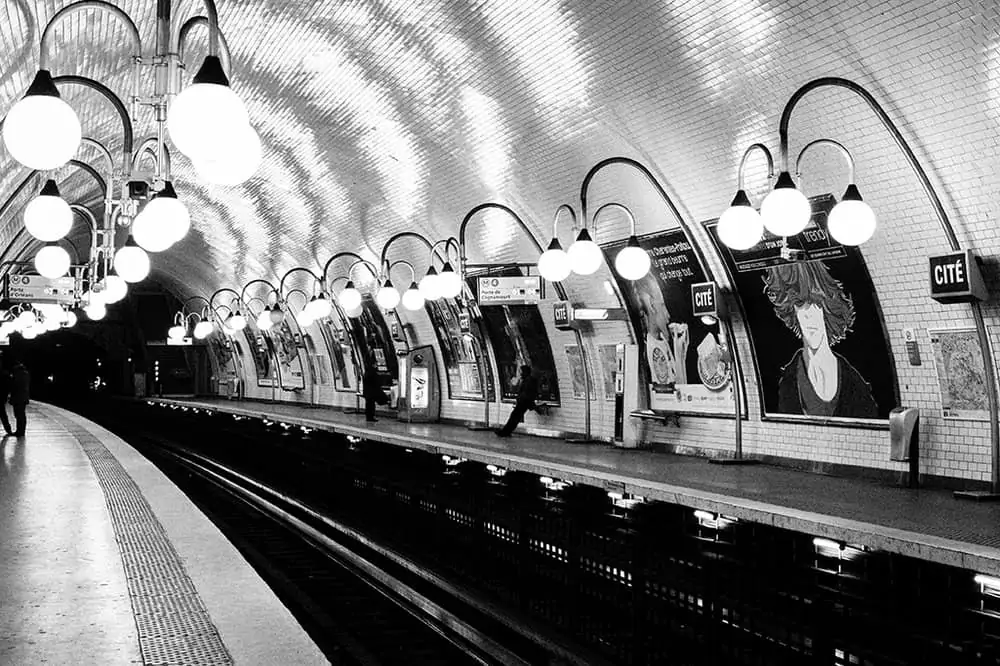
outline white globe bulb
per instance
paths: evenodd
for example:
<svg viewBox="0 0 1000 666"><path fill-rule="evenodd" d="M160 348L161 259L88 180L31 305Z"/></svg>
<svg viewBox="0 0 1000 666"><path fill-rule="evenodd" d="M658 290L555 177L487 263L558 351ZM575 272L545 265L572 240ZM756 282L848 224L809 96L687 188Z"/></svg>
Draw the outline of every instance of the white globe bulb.
<svg viewBox="0 0 1000 666"><path fill-rule="evenodd" d="M172 183L168 181L162 190L150 200L132 223L132 234L137 243L149 252L162 252L185 236L191 228L190 214L185 205L177 198Z"/></svg>
<svg viewBox="0 0 1000 666"><path fill-rule="evenodd" d="M66 275L70 267L70 257L67 251L58 245L47 245L38 251L34 258L34 265L39 274L47 278L58 278Z"/></svg>
<svg viewBox="0 0 1000 666"><path fill-rule="evenodd" d="M875 231L877 223L875 213L868 204L861 200L849 200L845 199L836 204L829 215L827 223L829 233L837 242L843 245L855 246L864 243L872 237Z"/></svg>
<svg viewBox="0 0 1000 666"><path fill-rule="evenodd" d="M193 333L195 338L200 339L204 339L210 335L214 329L212 323L208 321L202 320L195 325Z"/></svg>
<svg viewBox="0 0 1000 666"><path fill-rule="evenodd" d="M424 299L433 301L441 298L438 273L427 273L419 282L419 290Z"/></svg>
<svg viewBox="0 0 1000 666"><path fill-rule="evenodd" d="M406 290L402 296L402 304L407 310L414 311L418 310L424 307L425 299L418 288L414 288L411 284L411 287Z"/></svg>
<svg viewBox="0 0 1000 666"><path fill-rule="evenodd" d="M41 194L30 201L24 211L24 222L26 230L36 239L47 242L56 241L65 237L72 226L73 216L71 208L56 190L54 195L46 194Z"/></svg>
<svg viewBox="0 0 1000 666"><path fill-rule="evenodd" d="M349 318L356 318L360 317L363 311L363 307L359 304L354 308L346 308L345 312Z"/></svg>
<svg viewBox="0 0 1000 666"><path fill-rule="evenodd" d="M45 318L44 325L45 330L49 332L57 330L61 327L61 322L57 319L53 317Z"/></svg>
<svg viewBox="0 0 1000 666"><path fill-rule="evenodd" d="M16 322L20 325L22 329L32 326L37 322L37 315L33 311L25 310L18 315Z"/></svg>
<svg viewBox="0 0 1000 666"><path fill-rule="evenodd" d="M133 283L140 282L148 276L150 269L150 261L147 252L136 245L125 245L114 254L114 267L119 276L127 282Z"/></svg>
<svg viewBox="0 0 1000 666"><path fill-rule="evenodd" d="M172 339L180 339L184 337L186 331L184 327L179 325L173 325L168 330L168 337Z"/></svg>
<svg viewBox="0 0 1000 666"><path fill-rule="evenodd" d="M582 275L590 275L597 271L600 267L603 260L603 256L599 246L591 240L581 240L577 239L570 247L567 253L571 268L574 273Z"/></svg>
<svg viewBox="0 0 1000 666"><path fill-rule="evenodd" d="M361 306L362 296L358 290L351 285L341 292L339 299L341 306L346 310L353 310Z"/></svg>
<svg viewBox="0 0 1000 666"><path fill-rule="evenodd" d="M22 337L29 340L37 338L38 332L33 328L24 330L22 333Z"/></svg>
<svg viewBox="0 0 1000 666"><path fill-rule="evenodd" d="M751 248L759 242L763 236L764 224L760 214L749 205L749 201L744 205L731 205L720 217L717 227L717 231L720 241L729 248L739 250L746 250Z"/></svg>
<svg viewBox="0 0 1000 666"><path fill-rule="evenodd" d="M230 130L226 136L220 138L216 153L210 157L206 156L193 159L196 170L203 179L213 184L229 186L237 185L252 177L262 162L262 150L259 134L248 124L247 124Z"/></svg>
<svg viewBox="0 0 1000 666"><path fill-rule="evenodd" d="M310 313L308 306L301 311L295 317L296 321L301 328L304 328L312 324L314 320Z"/></svg>
<svg viewBox="0 0 1000 666"><path fill-rule="evenodd" d="M456 298L461 294L462 288L462 281L457 272L447 267L438 274L436 286L441 297L449 298Z"/></svg>
<svg viewBox="0 0 1000 666"><path fill-rule="evenodd" d="M269 316L271 323L275 325L280 324L284 320L285 314L283 310L276 304L271 310L268 316Z"/></svg>
<svg viewBox="0 0 1000 666"><path fill-rule="evenodd" d="M100 293L100 299L105 304L113 304L123 299L127 293L127 283L118 275L111 274L104 278L101 282L103 289Z"/></svg>
<svg viewBox="0 0 1000 666"><path fill-rule="evenodd" d="M566 252L560 248L553 248L551 247L539 256L538 266L539 272L543 278L551 282L557 282L566 279L572 271L569 258Z"/></svg>
<svg viewBox="0 0 1000 666"><path fill-rule="evenodd" d="M159 218L153 213L148 212L152 201L133 219L131 229L132 235L138 245L148 252L162 252L169 248L174 242L172 236L160 222Z"/></svg>
<svg viewBox="0 0 1000 666"><path fill-rule="evenodd" d="M173 100L168 110L167 125L170 137L177 148L193 160L215 156L219 153L220 141L233 126L248 125L248 115L243 102L229 86L218 83L193 83L182 90Z"/></svg>
<svg viewBox="0 0 1000 666"><path fill-rule="evenodd" d="M329 316L332 312L332 305L329 299L325 297L320 297L315 300L310 302L309 307L310 311L310 315L313 320L317 320Z"/></svg>
<svg viewBox="0 0 1000 666"><path fill-rule="evenodd" d="M618 273L623 277L629 280L636 280L641 278L648 273L651 265L651 261L649 255L642 247L628 245L616 254L615 267Z"/></svg>
<svg viewBox="0 0 1000 666"><path fill-rule="evenodd" d="M397 307L400 303L401 297L398 291L390 285L388 286L382 286L376 294L375 300L380 307L386 310L391 310Z"/></svg>
<svg viewBox="0 0 1000 666"><path fill-rule="evenodd" d="M785 237L793 236L801 232L809 223L811 216L811 206L806 196L793 186L781 187L783 178L788 174L782 173L775 188L766 196L762 202L760 215L765 228L776 236ZM791 179L788 175L787 182L791 185Z"/></svg>
<svg viewBox="0 0 1000 666"><path fill-rule="evenodd" d="M228 323L229 327L236 331L241 331L246 328L248 322L242 314L238 313L232 316L231 316L227 323Z"/></svg>
<svg viewBox="0 0 1000 666"><path fill-rule="evenodd" d="M3 136L6 147L15 160L29 168L37 170L52 170L66 164L76 153L81 141L82 132L80 121L73 109L60 98L46 95L29 95L16 103L7 114L3 128Z"/></svg>
<svg viewBox="0 0 1000 666"><path fill-rule="evenodd" d="M106 306L102 303L92 303L89 305L84 307L83 309L88 318L94 321L98 321L102 319L106 316Z"/></svg>
<svg viewBox="0 0 1000 666"><path fill-rule="evenodd" d="M66 328L71 328L75 326L78 320L77 315L71 311L67 311L62 325Z"/></svg>

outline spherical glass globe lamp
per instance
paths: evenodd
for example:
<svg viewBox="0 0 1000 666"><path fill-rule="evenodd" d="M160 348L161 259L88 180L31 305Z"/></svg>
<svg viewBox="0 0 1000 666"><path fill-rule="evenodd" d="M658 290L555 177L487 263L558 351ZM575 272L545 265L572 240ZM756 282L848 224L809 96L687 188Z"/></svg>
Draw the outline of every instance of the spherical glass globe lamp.
<svg viewBox="0 0 1000 666"><path fill-rule="evenodd" d="M44 277L53 279L65 276L69 270L70 266L70 257L68 253L65 249L54 243L48 243L38 251L34 258L34 265L39 274Z"/></svg>
<svg viewBox="0 0 1000 666"><path fill-rule="evenodd" d="M360 317L363 311L363 307L359 304L354 308L345 308L345 313L348 317L352 318L356 318Z"/></svg>
<svg viewBox="0 0 1000 666"><path fill-rule="evenodd" d="M247 319L237 310L227 321L227 325L232 329L236 331L241 331L247 327Z"/></svg>
<svg viewBox="0 0 1000 666"><path fill-rule="evenodd" d="M54 180L48 179L37 197L31 200L25 208L24 213L24 222L26 230L36 239L47 242L59 240L66 236L72 226L73 214L70 207L62 197Z"/></svg>
<svg viewBox="0 0 1000 666"><path fill-rule="evenodd" d="M855 184L851 183L848 187L841 201L833 207L827 221L828 231L835 241L843 245L854 246L860 245L870 239L874 234L877 224L876 216L871 208L862 198Z"/></svg>
<svg viewBox="0 0 1000 666"><path fill-rule="evenodd" d="M170 181L166 181L164 186L146 205L133 221L131 232L137 243L149 252L162 252L183 238L191 228L190 215L186 207L177 197L175 189Z"/></svg>
<svg viewBox="0 0 1000 666"><path fill-rule="evenodd" d="M78 320L77 316L74 312L70 311L66 311L63 322L63 328L71 328L75 326Z"/></svg>
<svg viewBox="0 0 1000 666"><path fill-rule="evenodd" d="M167 334L170 339L179 339L183 338L186 332L185 326L178 325L174 325L169 328Z"/></svg>
<svg viewBox="0 0 1000 666"><path fill-rule="evenodd" d="M214 157L195 158L193 162L200 177L206 181L217 185L232 186L240 184L252 177L262 163L262 148L259 134L248 124L231 129L225 137L221 137Z"/></svg>
<svg viewBox="0 0 1000 666"><path fill-rule="evenodd" d="M615 268L621 276L629 280L638 280L648 273L652 262L648 254L639 244L637 237L633 235L629 237L625 247L617 253L615 260Z"/></svg>
<svg viewBox="0 0 1000 666"><path fill-rule="evenodd" d="M416 282L412 282L408 289L403 293L401 301L404 308L410 311L415 311L424 308L425 300Z"/></svg>
<svg viewBox="0 0 1000 666"><path fill-rule="evenodd" d="M100 282L103 286L100 298L104 304L112 304L120 301L127 295L127 283L119 276L115 274L109 274Z"/></svg>
<svg viewBox="0 0 1000 666"><path fill-rule="evenodd" d="M780 237L789 237L800 233L809 223L811 216L811 207L807 198L797 189L788 172L781 172L773 190L762 201L760 216L766 229L773 234Z"/></svg>
<svg viewBox="0 0 1000 666"><path fill-rule="evenodd" d="M221 139L233 127L249 124L247 112L242 101L231 88L218 56L208 56L195 76L191 85L187 86L173 100L167 113L167 127L174 146L194 161L203 158L213 158L220 150Z"/></svg>
<svg viewBox="0 0 1000 666"><path fill-rule="evenodd" d="M760 214L753 208L745 191L741 189L737 193L729 208L721 215L717 227L717 231L720 241L729 248L739 250L746 250L751 248L761 240L764 230L764 224Z"/></svg>
<svg viewBox="0 0 1000 666"><path fill-rule="evenodd" d="M79 119L74 111L61 97L48 70L39 70L25 96L14 105L7 114L3 126L3 138L7 149L15 160L28 168L38 170L52 170L66 164L76 153L81 141L82 131Z"/></svg>
<svg viewBox="0 0 1000 666"><path fill-rule="evenodd" d="M310 301L308 308L311 317L314 321L329 316L332 312L332 304L330 300L324 293L320 293L317 297Z"/></svg>
<svg viewBox="0 0 1000 666"><path fill-rule="evenodd" d="M460 275L455 271L450 263L446 262L438 276L436 286L441 296L447 298L456 298L461 294L462 288L462 280Z"/></svg>
<svg viewBox="0 0 1000 666"><path fill-rule="evenodd" d="M203 320L196 323L193 332L196 339L205 339L213 332L214 328L213 324L209 321Z"/></svg>
<svg viewBox="0 0 1000 666"><path fill-rule="evenodd" d="M24 310L17 317L16 322L22 330L34 325L37 321L37 316L32 310Z"/></svg>
<svg viewBox="0 0 1000 666"><path fill-rule="evenodd" d="M55 331L61 328L61 323L58 318L52 317L47 317L44 321L44 327L47 332Z"/></svg>
<svg viewBox="0 0 1000 666"><path fill-rule="evenodd" d="M400 294L394 287L389 279L386 279L384 283L377 292L375 298L377 304L382 308L386 310L391 310L395 308L399 305L401 298Z"/></svg>
<svg viewBox="0 0 1000 666"><path fill-rule="evenodd" d="M272 324L277 325L284 321L285 313L277 302L270 311L269 316L270 320Z"/></svg>
<svg viewBox="0 0 1000 666"><path fill-rule="evenodd" d="M106 307L103 303L99 302L88 304L83 309L88 318L94 321L98 321L104 318L107 312ZM181 336L183 338L183 328Z"/></svg>
<svg viewBox="0 0 1000 666"><path fill-rule="evenodd" d="M38 334L35 328L30 328L22 331L22 336L24 339L31 340L37 338Z"/></svg>
<svg viewBox="0 0 1000 666"><path fill-rule="evenodd" d="M259 329L263 331L269 331L273 325L270 315L270 310L267 308L259 314L257 318L256 323Z"/></svg>
<svg viewBox="0 0 1000 666"><path fill-rule="evenodd" d="M132 283L140 282L147 277L150 271L150 261L148 253L136 244L134 238L131 234L126 241L125 245L114 254L114 268L118 275L127 282Z"/></svg>
<svg viewBox="0 0 1000 666"><path fill-rule="evenodd" d="M436 300L441 297L439 283L439 277L435 268L431 266L424 277L422 277L419 283L419 290L425 301L430 300Z"/></svg>
<svg viewBox="0 0 1000 666"><path fill-rule="evenodd" d="M545 252L540 255L538 263L539 272L543 278L551 282L557 282L566 279L572 271L569 258L557 239L553 238Z"/></svg>
<svg viewBox="0 0 1000 666"><path fill-rule="evenodd" d="M346 287L341 293L338 299L341 306L346 310L353 310L361 306L362 298L362 294L355 287L353 281L349 281L346 286Z"/></svg>
<svg viewBox="0 0 1000 666"><path fill-rule="evenodd" d="M576 240L570 247L567 253L572 272L582 275L590 275L597 271L603 260L603 255L600 248L592 239L585 227L580 232Z"/></svg>
<svg viewBox="0 0 1000 666"><path fill-rule="evenodd" d="M307 327L312 324L314 320L310 314L310 310L306 307L298 313L295 317L297 324L302 328Z"/></svg>

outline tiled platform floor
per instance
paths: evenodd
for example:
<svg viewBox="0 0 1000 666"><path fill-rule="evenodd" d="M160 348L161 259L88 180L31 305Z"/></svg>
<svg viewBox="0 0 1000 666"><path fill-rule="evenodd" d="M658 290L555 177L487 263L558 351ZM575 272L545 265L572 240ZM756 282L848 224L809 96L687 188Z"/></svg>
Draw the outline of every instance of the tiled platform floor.
<svg viewBox="0 0 1000 666"><path fill-rule="evenodd" d="M616 449L604 444L571 444L556 439L519 435L503 440L488 432L472 432L461 426L444 424L408 424L382 417L375 425L365 424L363 416L326 408L222 399L159 399L163 402L278 420L489 463L630 492L639 495L754 521L1000 576L1000 505L955 500L949 492L937 490L912 490L859 479L839 478L766 466L716 466L703 459L643 451Z"/></svg>
<svg viewBox="0 0 1000 666"><path fill-rule="evenodd" d="M26 437L0 439L0 664L260 663L308 664L328 663L296 621L226 539L182 493L149 462L119 438L74 414L35 402L29 407ZM189 613L195 606L203 615L201 635L155 636L158 628L196 627ZM165 554L176 561L175 581L166 581L161 561ZM161 538L157 553L142 552L148 549ZM191 645L197 642L201 651L192 659ZM171 640L183 653L170 655ZM177 604L177 594L188 596L187 603ZM156 599L173 588L173 598ZM201 649L214 641L216 650ZM143 560L156 561L143 568Z"/></svg>

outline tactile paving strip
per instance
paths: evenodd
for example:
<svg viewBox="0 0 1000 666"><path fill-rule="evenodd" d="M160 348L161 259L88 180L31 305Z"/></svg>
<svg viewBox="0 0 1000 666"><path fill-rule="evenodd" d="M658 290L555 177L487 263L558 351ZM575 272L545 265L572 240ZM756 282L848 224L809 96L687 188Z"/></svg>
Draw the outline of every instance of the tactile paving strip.
<svg viewBox="0 0 1000 666"><path fill-rule="evenodd" d="M193 665L226 665L234 663L169 538L136 484L118 461L96 437L79 425L55 413L50 413L79 443L91 462L106 498L116 539L119 545L136 622L143 663L148 666Z"/></svg>

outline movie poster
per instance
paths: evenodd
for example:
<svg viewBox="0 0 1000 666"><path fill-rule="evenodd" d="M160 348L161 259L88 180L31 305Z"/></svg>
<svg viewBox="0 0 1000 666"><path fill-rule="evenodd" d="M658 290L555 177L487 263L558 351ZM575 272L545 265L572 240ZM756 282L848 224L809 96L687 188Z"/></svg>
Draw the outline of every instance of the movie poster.
<svg viewBox="0 0 1000 666"><path fill-rule="evenodd" d="M333 381L335 389L339 391L352 392L358 389L356 373L360 371L357 365L355 354L345 329L337 326L331 318L324 318L314 324L319 329L329 353L329 360L333 373Z"/></svg>
<svg viewBox="0 0 1000 666"><path fill-rule="evenodd" d="M287 390L301 390L305 388L305 380L302 362L296 340L296 332L292 330L293 325L297 330L297 323L289 316L285 316L279 324L275 324L266 332L266 336L271 340L275 354L277 373L280 387Z"/></svg>
<svg viewBox="0 0 1000 666"><path fill-rule="evenodd" d="M725 262L741 302L757 361L765 415L810 419L885 422L891 409L899 403L895 369L881 312L867 267L858 248L838 245L826 232L826 218L836 201L831 194L811 198L813 217L806 230L788 240L788 246L801 253L801 261L789 261L781 257L782 240L769 234L756 247L746 251L731 250L718 241L714 221L706 224Z"/></svg>
<svg viewBox="0 0 1000 666"><path fill-rule="evenodd" d="M463 311L456 298L443 298L436 300L425 301L425 307L438 340L446 373L449 399L462 400L484 400L484 394L480 368L473 342L461 330L459 318ZM478 339L483 356L482 361L489 401L495 401L495 393L492 368L488 360L485 342L478 326L473 322L470 326L470 333ZM471 313L465 312L471 317Z"/></svg>
<svg viewBox="0 0 1000 666"><path fill-rule="evenodd" d="M247 316L247 324L243 331L247 341L247 347L252 357L255 369L258 386L270 387L275 385L275 369L272 362L273 352L271 341L257 328L255 319L251 316Z"/></svg>
<svg viewBox="0 0 1000 666"><path fill-rule="evenodd" d="M356 318L349 318L350 328L356 347L363 358L362 368L370 363L374 364L380 373L387 375L394 380L398 380L398 362L395 351L395 345L384 317L374 300L370 294L363 294L361 315Z"/></svg>
<svg viewBox="0 0 1000 666"><path fill-rule="evenodd" d="M537 400L559 404L559 389L553 354L540 312L537 305L526 305L479 305L484 326L496 358L500 380L502 401L514 402L517 396L519 369L520 365L530 365L539 385Z"/></svg>
<svg viewBox="0 0 1000 666"><path fill-rule="evenodd" d="M639 394L646 399L646 408L657 411L734 415L732 369L724 352L718 323L709 325L693 316L690 289L692 284L707 281L694 252L680 228L641 237L638 242L651 258L651 270L643 277L632 282L614 273L636 332L641 382L648 388ZM611 265L625 241L602 246Z"/></svg>
<svg viewBox="0 0 1000 666"><path fill-rule="evenodd" d="M565 345L565 351L570 369L570 373L574 399L584 399L586 395L586 381L584 360L580 350L580 345ZM590 394L592 400L595 396L595 382L593 377L591 377Z"/></svg>

